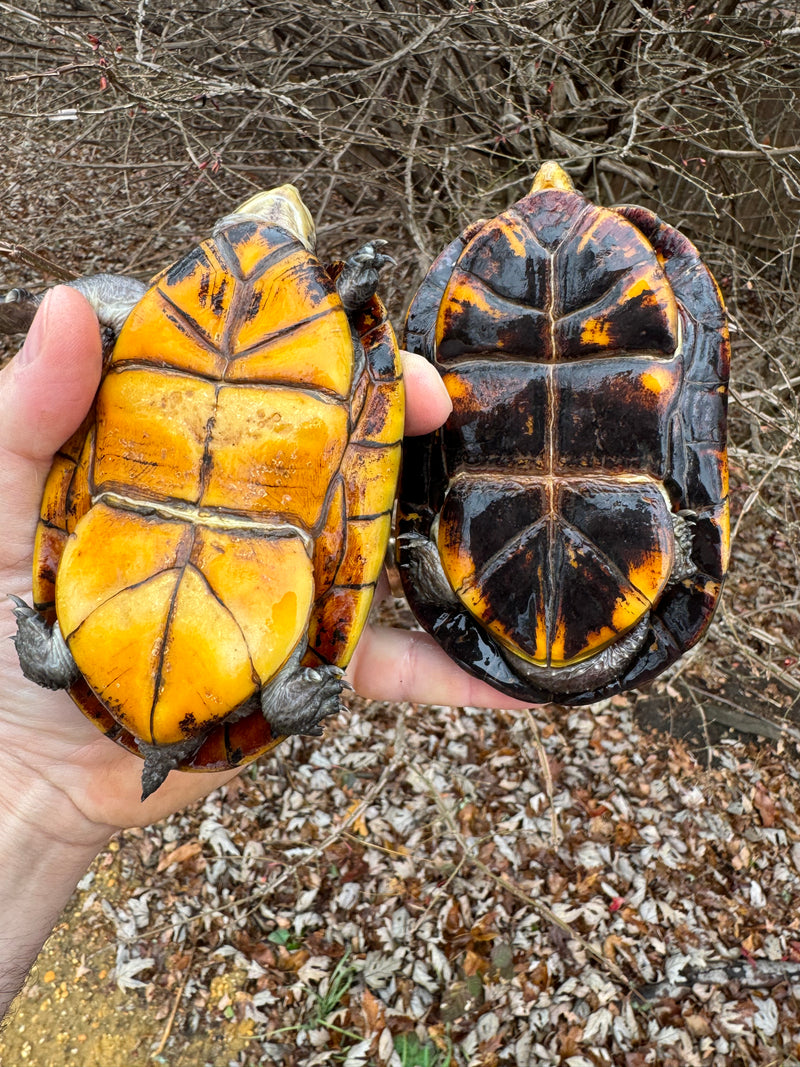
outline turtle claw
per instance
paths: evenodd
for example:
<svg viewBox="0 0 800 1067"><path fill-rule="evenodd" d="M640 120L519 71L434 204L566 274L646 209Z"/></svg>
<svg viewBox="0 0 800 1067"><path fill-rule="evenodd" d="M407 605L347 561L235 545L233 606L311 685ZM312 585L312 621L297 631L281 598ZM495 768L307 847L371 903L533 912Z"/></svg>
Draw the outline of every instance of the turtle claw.
<svg viewBox="0 0 800 1067"><path fill-rule="evenodd" d="M356 310L364 307L375 294L378 286L380 271L388 265L395 265L396 261L390 256L379 251L387 242L381 239L375 239L363 246L348 258L336 282L337 290L346 310Z"/></svg>
<svg viewBox="0 0 800 1067"><path fill-rule="evenodd" d="M298 734L309 736L321 736L323 731L319 723L341 710L340 696L343 688L353 688L343 679L343 669L332 665L302 666L299 661L301 656L295 654L277 676L262 689L260 698L263 715L276 736Z"/></svg>

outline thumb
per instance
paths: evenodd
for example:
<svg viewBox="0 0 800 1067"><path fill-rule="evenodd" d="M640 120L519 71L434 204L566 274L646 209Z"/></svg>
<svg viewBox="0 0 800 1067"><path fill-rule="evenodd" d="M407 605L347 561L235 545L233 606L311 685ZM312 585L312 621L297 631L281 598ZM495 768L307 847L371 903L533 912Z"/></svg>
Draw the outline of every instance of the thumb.
<svg viewBox="0 0 800 1067"><path fill-rule="evenodd" d="M90 407L99 382L101 367L101 342L97 319L90 305L77 291L60 285L49 292L37 312L21 350L0 372L0 509L4 522L4 535L0 545L0 567L26 564L30 555L43 485L55 452L79 426Z"/></svg>

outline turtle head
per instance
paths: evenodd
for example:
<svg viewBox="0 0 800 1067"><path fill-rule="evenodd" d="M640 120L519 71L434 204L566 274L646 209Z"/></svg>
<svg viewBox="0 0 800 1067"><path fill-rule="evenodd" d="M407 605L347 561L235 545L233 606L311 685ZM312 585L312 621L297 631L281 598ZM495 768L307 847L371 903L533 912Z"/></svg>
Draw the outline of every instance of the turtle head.
<svg viewBox="0 0 800 1067"><path fill-rule="evenodd" d="M296 188L289 183L270 190L257 193L242 204L232 213L219 221L215 228L215 234L222 228L234 222L246 219L277 226L289 232L301 242L308 251L314 251L316 239L315 225L312 216L304 204Z"/></svg>
<svg viewBox="0 0 800 1067"><path fill-rule="evenodd" d="M533 184L530 190L530 194L548 190L554 190L566 192L574 192L573 182L563 168L557 163L553 161L547 161L541 165L535 176Z"/></svg>

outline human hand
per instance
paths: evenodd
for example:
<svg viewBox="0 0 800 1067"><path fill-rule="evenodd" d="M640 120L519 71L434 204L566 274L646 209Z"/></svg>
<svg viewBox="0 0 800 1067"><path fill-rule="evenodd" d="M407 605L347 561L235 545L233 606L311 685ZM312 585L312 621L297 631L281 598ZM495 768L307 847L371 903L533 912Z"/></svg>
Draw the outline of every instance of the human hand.
<svg viewBox="0 0 800 1067"><path fill-rule="evenodd" d="M12 641L0 641L0 723L3 739L0 763L6 795L14 797L15 814L24 814L33 826L43 819L49 832L60 839L94 841L98 848L116 828L150 823L196 799L233 777L238 771L191 773L173 772L152 796L140 802L142 760L106 739L76 708L65 692L43 690L22 676ZM79 293L61 286L51 292L37 314L20 354L0 373L0 454L0 503L5 519L0 554L0 595L13 593L30 602L33 541L43 485L55 452L79 425L98 386L101 359L99 332L93 311ZM503 706L515 704L458 668L426 634L368 625L347 674L358 693L372 699ZM426 433L443 423L451 403L438 375L421 357L404 354L408 433ZM0 603L0 637L11 637L16 628L9 599Z"/></svg>
<svg viewBox="0 0 800 1067"><path fill-rule="evenodd" d="M19 354L0 372L0 504L4 530L0 545L0 709L0 903L0 1014L20 987L37 952L87 866L116 829L153 822L199 798L238 774L238 769L210 773L173 772L145 802L140 801L142 760L108 740L79 710L64 691L45 691L23 676L11 638L17 629L9 593L31 602L32 552L43 487L55 452L80 425L96 393L101 371L101 346L97 318L83 296L69 287L57 287L46 295ZM498 706L520 706L458 669L427 634L368 625L347 673L358 692L373 699ZM427 433L445 421L451 404L438 374L421 358L404 353L408 433Z"/></svg>

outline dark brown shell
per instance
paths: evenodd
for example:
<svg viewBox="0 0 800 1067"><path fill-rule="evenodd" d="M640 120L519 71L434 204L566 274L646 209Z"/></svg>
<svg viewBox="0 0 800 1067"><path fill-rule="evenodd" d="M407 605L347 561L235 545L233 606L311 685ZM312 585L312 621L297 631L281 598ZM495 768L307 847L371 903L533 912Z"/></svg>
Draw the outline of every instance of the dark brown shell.
<svg viewBox="0 0 800 1067"><path fill-rule="evenodd" d="M434 263L410 307L404 345L435 363L453 399L454 411L442 431L407 443L398 512L398 561L409 601L421 622L466 669L522 700L580 703L647 681L701 637L717 603L729 553L725 419L729 350L724 310L718 288L689 240L642 208L599 209L575 192L561 169L551 168L528 195L495 219L469 227ZM564 688L564 668L580 673L595 656L608 655L635 630L640 648L600 683ZM436 590L420 579L420 552L435 550L448 584ZM683 576L678 531L687 521L691 534L691 559Z"/></svg>

